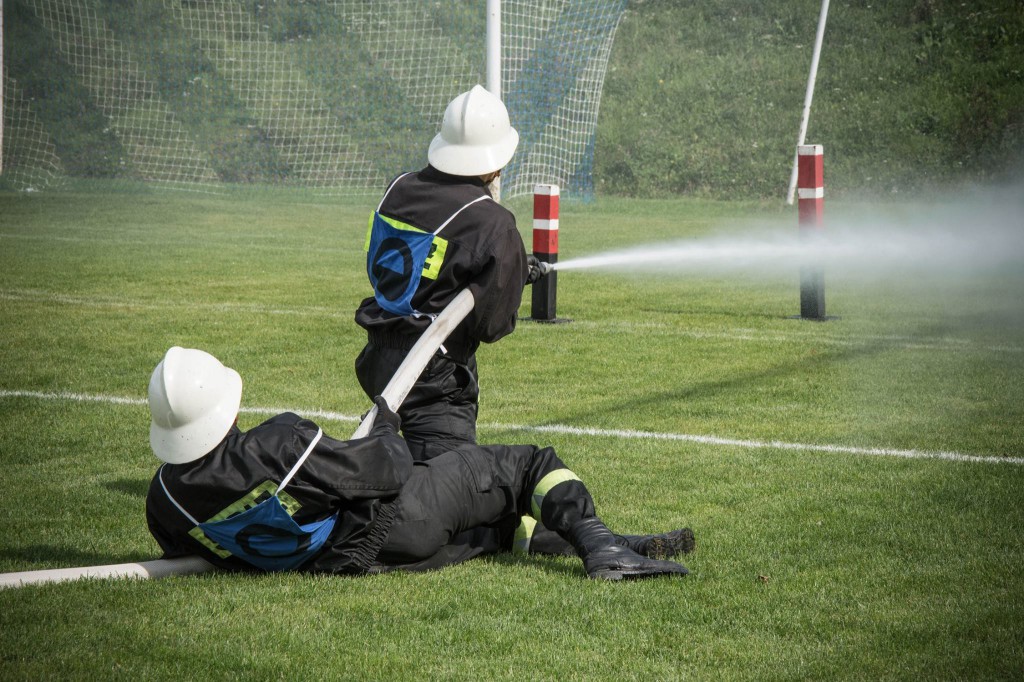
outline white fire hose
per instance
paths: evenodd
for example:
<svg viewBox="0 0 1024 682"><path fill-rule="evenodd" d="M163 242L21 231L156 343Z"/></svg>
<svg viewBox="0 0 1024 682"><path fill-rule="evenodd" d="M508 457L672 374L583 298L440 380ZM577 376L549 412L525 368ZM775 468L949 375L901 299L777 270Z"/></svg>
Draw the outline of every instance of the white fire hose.
<svg viewBox="0 0 1024 682"><path fill-rule="evenodd" d="M161 559L135 563L17 572L0 574L0 589L40 583L71 581L86 578L138 578L142 579L194 574L215 570L215 566L197 556L187 556L173 559ZM389 407L395 412L402 403L434 354L457 326L473 310L475 303L471 292L466 288L439 314L419 338L382 393ZM375 405L367 414L353 435L352 439L364 437L369 433L377 413Z"/></svg>

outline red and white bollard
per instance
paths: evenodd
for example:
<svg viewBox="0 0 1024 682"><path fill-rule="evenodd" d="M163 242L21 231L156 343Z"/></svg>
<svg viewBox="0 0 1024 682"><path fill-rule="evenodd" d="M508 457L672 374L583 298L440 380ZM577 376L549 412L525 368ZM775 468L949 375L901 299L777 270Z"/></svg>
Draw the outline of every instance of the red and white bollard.
<svg viewBox="0 0 1024 682"><path fill-rule="evenodd" d="M823 210L823 147L819 145L799 145L798 150L798 208L800 237L805 243L810 244L821 238L824 227ZM823 270L819 264L808 262L801 266L800 317L805 319L826 320Z"/></svg>
<svg viewBox="0 0 1024 682"><path fill-rule="evenodd" d="M533 230L533 254L540 262L554 265L558 260L559 198L559 186L549 184L537 184L534 191ZM553 271L532 284L532 296L531 319L540 322L567 322L556 317L557 292L557 273Z"/></svg>

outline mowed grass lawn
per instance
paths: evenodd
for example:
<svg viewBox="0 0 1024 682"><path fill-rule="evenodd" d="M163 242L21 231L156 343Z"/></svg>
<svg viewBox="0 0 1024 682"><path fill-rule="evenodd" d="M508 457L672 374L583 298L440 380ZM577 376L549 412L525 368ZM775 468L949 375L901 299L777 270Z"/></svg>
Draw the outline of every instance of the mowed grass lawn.
<svg viewBox="0 0 1024 682"><path fill-rule="evenodd" d="M986 679L1024 676L1024 270L1019 263L962 272L827 273L829 322L798 321L798 273L764 275L737 269L669 274L568 271L558 275L559 315L574 321L560 325L521 324L515 334L479 352L482 387L480 440L553 445L593 490L601 517L623 533L691 525L699 540L687 578L611 584L587 580L578 560L498 556L433 573L352 578L212 574L147 581L91 581L0 590L0 679L552 679ZM363 229L374 199L322 202L311 196L192 197L149 193L0 194L0 572L148 560L159 553L144 524L144 493L158 462L148 450L148 414L144 401L149 374L171 344L213 352L245 378L243 429L282 409L314 414L331 435L345 436L368 406L351 365L364 340L351 315L368 288L362 266ZM796 222L795 211L772 204L602 201L561 208L561 260L621 248ZM529 201L510 201L529 244Z"/></svg>

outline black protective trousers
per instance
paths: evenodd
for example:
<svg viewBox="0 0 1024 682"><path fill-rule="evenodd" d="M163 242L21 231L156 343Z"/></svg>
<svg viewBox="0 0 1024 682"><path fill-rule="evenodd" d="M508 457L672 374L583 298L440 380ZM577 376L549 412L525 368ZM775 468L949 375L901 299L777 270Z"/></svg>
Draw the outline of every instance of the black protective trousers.
<svg viewBox="0 0 1024 682"><path fill-rule="evenodd" d="M464 444L475 444L479 389L475 356L470 356L467 362L460 362L438 352L430 361L399 408L398 414L402 421L402 434L415 460L420 461L429 459ZM383 347L370 341L355 360L356 375L366 395L372 399L381 394L408 354L410 349Z"/></svg>
<svg viewBox="0 0 1024 682"><path fill-rule="evenodd" d="M523 515L532 515L533 496L538 483L550 472L567 469L553 449L530 446L486 446L464 445L415 466L397 501L397 514L388 538L377 559L379 570L429 570L464 561L480 555L510 550L515 528ZM543 525L564 537L574 522L595 515L593 499L580 480L567 480L552 487L539 503Z"/></svg>

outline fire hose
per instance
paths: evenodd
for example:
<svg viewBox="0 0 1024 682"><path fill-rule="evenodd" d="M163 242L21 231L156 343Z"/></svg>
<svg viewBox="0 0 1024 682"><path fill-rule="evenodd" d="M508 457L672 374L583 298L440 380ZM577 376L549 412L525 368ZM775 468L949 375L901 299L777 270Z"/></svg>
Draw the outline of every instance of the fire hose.
<svg viewBox="0 0 1024 682"><path fill-rule="evenodd" d="M143 579L195 574L216 570L215 566L198 556L187 556L170 559L161 559L132 563L70 568L38 570L0 574L0 588L52 582L64 582L87 578L136 578ZM432 357L452 332L473 309L475 302L470 291L466 288L456 296L421 335L381 394L391 409L397 411ZM352 437L354 439L367 436L378 412L375 405L364 417Z"/></svg>

